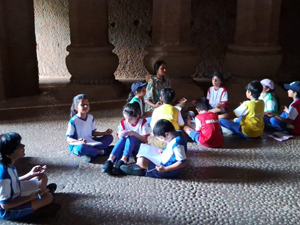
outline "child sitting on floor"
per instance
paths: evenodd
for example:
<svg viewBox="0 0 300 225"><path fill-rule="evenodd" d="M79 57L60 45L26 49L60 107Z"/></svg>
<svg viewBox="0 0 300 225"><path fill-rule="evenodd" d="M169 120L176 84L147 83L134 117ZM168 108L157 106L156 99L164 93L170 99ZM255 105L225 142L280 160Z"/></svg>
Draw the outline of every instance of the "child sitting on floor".
<svg viewBox="0 0 300 225"><path fill-rule="evenodd" d="M300 135L300 102L299 98L300 94L300 81L296 81L289 84L284 84L284 86L288 91L288 97L292 97L293 101L287 109L286 105L283 112L280 116L272 113L268 113L268 117L269 115L273 121L272 125L278 130L286 130L295 135Z"/></svg>
<svg viewBox="0 0 300 225"><path fill-rule="evenodd" d="M210 107L212 112L223 113L228 111L228 94L225 88L223 87L221 87L221 85L224 80L224 78L222 74L218 72L215 72L211 75L212 79L212 84L213 86L208 89L207 94L207 99L209 102Z"/></svg>
<svg viewBox="0 0 300 225"><path fill-rule="evenodd" d="M96 130L94 119L92 115L88 113L90 109L89 102L87 98L84 94L80 94L75 96L71 108L71 119L69 120L68 127L66 134L69 145L69 149L73 154L78 156L82 156L86 162L90 162L92 158L98 155L106 155L110 153L108 146L112 143L113 139L112 133L112 129L108 129L104 132L100 132Z"/></svg>
<svg viewBox="0 0 300 225"><path fill-rule="evenodd" d="M60 207L59 203L53 203L53 194L57 187L54 183L47 185L48 179L45 173L46 166L34 166L29 173L19 177L14 166L17 160L25 156L25 145L21 143L21 136L17 133L11 132L0 135L0 218L6 220L17 220L32 213L37 210L41 211L43 207L47 206L48 213L46 214L51 215L50 208L54 214Z"/></svg>
<svg viewBox="0 0 300 225"><path fill-rule="evenodd" d="M126 165L122 165L120 168L126 175L145 176L156 178L175 178L179 176L182 169L186 164L186 157L187 143L183 136L183 135L178 134L182 131L176 131L172 123L167 120L163 119L156 122L153 131L154 135L168 144L162 151L160 148L159 152L161 155L161 161L160 165L156 165L148 159L144 157L138 157L136 164Z"/></svg>
<svg viewBox="0 0 300 225"><path fill-rule="evenodd" d="M208 147L217 148L222 147L224 139L222 134L221 127L219 123L218 114L213 112L207 111L209 110L209 106L208 101L204 98L205 99L200 99L196 101L195 107L198 113L198 114L195 118L195 130L193 129L190 121L190 117L189 116L187 122L188 126L184 126L183 130L187 133L191 139L201 145Z"/></svg>
<svg viewBox="0 0 300 225"><path fill-rule="evenodd" d="M135 102L135 103L125 105L123 109L123 113L124 119L120 123L117 134L119 138L103 168L101 172L118 175L123 173L120 170L120 166L127 163L130 157L135 156L138 152L141 143L148 143L148 137L150 134L147 122L145 118L140 117L140 109L139 104ZM113 167L114 161L116 164L114 168Z"/></svg>
<svg viewBox="0 0 300 225"><path fill-rule="evenodd" d="M154 110L152 116L150 125L153 131L153 129L157 121L161 119L165 119L171 122L176 130L178 130L184 126L184 122L181 113L177 108L172 105L175 99L175 93L173 89L171 88L163 88L161 91L161 95L160 99L163 103L164 104L160 106Z"/></svg>
<svg viewBox="0 0 300 225"><path fill-rule="evenodd" d="M244 138L256 138L261 136L263 132L264 128L264 123L263 119L264 115L264 100L258 100L263 88L259 81L251 81L246 87L246 97L251 101L245 101L237 108L232 112L227 113L219 115L219 121L222 126L230 130L234 133L239 135ZM241 120L232 121L228 120L236 117L241 117Z"/></svg>
<svg viewBox="0 0 300 225"><path fill-rule="evenodd" d="M272 80L268 79L264 79L259 82L263 85L263 90L259 98L259 99L263 100L265 104L264 111L264 120L265 124L271 124L271 126L275 126L274 121L275 118L267 116L271 114L268 113L272 113L278 116L279 100L274 90L274 83Z"/></svg>

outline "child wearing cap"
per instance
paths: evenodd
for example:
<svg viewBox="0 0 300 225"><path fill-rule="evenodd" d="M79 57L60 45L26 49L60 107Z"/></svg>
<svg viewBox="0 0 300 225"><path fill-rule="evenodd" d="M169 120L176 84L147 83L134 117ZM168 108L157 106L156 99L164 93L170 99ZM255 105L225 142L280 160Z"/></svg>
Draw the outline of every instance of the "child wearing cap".
<svg viewBox="0 0 300 225"><path fill-rule="evenodd" d="M144 104L143 99L146 93L146 89L147 83L138 82L134 82L131 86L131 91L129 94L127 101L127 103L131 104L135 102L139 104L141 112L141 116L143 116L145 114L144 109ZM151 116L151 114L148 115Z"/></svg>
<svg viewBox="0 0 300 225"><path fill-rule="evenodd" d="M256 138L262 135L264 128L264 123L263 119L264 115L264 101L258 99L262 91L263 87L259 81L251 81L246 87L246 96L250 101L245 101L238 107L232 112L227 113L219 115L219 121L222 126L230 130L234 133L239 135L244 138ZM232 119L235 117L242 117L242 120L231 121L228 119Z"/></svg>
<svg viewBox="0 0 300 225"><path fill-rule="evenodd" d="M278 113L278 106L279 100L275 92L274 82L272 80L268 79L264 79L259 82L262 84L263 88L263 90L259 98L259 99L263 100L265 104L264 111L265 117L264 115L264 120L265 124L271 124L272 126L274 125L274 121L271 116L270 118L268 115L270 112L277 115Z"/></svg>
<svg viewBox="0 0 300 225"><path fill-rule="evenodd" d="M285 89L287 89L288 95L288 97L292 97L293 101L287 109L286 105L283 112L280 116L273 113L268 113L268 116L272 117L272 118L274 122L274 127L279 130L287 130L291 132L292 134L296 135L300 135L300 102L299 98L300 94L300 81L295 81L289 84L284 84Z"/></svg>
<svg viewBox="0 0 300 225"><path fill-rule="evenodd" d="M218 72L215 72L211 75L212 79L212 85L214 85L210 87L207 92L207 99L212 110L211 111L219 113L217 112L225 113L228 109L228 94L225 88L223 87L221 87L221 85L224 80L224 78L222 74Z"/></svg>

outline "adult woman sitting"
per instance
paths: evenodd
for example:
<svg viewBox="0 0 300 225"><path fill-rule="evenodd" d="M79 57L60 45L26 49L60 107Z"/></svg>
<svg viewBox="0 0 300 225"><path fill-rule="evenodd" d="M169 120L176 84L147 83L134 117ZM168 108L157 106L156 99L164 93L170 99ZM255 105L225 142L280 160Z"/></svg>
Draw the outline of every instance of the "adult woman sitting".
<svg viewBox="0 0 300 225"><path fill-rule="evenodd" d="M166 64L163 60L159 60L155 62L154 67L154 71L156 75L149 79L146 89L146 94L144 98L145 104L145 111L151 111L161 105L160 96L160 92L163 88L170 87L171 87L171 81L165 77L167 71L166 68Z"/></svg>

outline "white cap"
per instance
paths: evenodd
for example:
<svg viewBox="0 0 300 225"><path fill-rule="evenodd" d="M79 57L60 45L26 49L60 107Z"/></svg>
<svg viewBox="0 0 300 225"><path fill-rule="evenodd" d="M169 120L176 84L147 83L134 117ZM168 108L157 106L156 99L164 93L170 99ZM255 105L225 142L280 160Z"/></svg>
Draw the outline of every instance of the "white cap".
<svg viewBox="0 0 300 225"><path fill-rule="evenodd" d="M274 82L272 80L268 79L264 79L259 82L262 84L262 85L267 87L271 89L272 90L274 90Z"/></svg>

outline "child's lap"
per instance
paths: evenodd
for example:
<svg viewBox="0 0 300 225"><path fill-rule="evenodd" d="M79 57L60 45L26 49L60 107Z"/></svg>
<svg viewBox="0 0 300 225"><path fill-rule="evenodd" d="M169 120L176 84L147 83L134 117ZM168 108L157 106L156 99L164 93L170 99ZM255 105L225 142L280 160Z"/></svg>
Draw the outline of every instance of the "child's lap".
<svg viewBox="0 0 300 225"><path fill-rule="evenodd" d="M145 177L160 178L176 178L180 175L181 169L165 172L162 173L153 168L157 167L156 166L153 162L149 160L148 162L148 166ZM148 172L149 171L151 172Z"/></svg>
<svg viewBox="0 0 300 225"><path fill-rule="evenodd" d="M21 193L21 196L27 196L37 191L38 191L39 187L39 180L37 179L32 179L30 180L21 181L20 183Z"/></svg>
<svg viewBox="0 0 300 225"><path fill-rule="evenodd" d="M19 206L8 210L0 209L1 211L1 216L0 214L1 219L10 220L16 220L21 218L25 216L33 213L33 210L31 206L31 202L28 202Z"/></svg>

